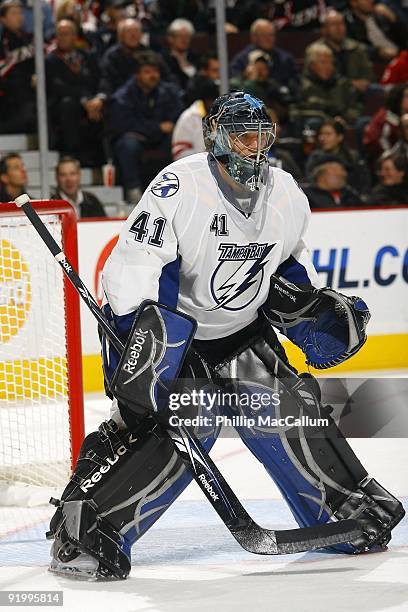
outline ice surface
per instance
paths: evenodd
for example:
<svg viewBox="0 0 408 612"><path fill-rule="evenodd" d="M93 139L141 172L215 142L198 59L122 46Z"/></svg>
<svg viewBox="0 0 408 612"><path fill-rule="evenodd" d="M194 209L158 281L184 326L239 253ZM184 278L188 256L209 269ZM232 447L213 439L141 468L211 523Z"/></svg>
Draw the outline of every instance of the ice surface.
<svg viewBox="0 0 408 612"><path fill-rule="evenodd" d="M47 573L50 544L43 537L53 509L48 506L31 509L0 508L0 590L64 590L64 611L174 612L206 612L210 609L225 612L278 610L308 612L352 610L402 612L408 611L408 519L397 528L388 552L354 556L314 553L275 557L255 556L242 550L223 525L196 485L192 483L179 499L133 549L132 573L127 581L112 583L97 583L72 581ZM282 528L294 526L293 519L277 490L262 468L237 439L221 439L216 444L212 456L255 520L264 526ZM393 492L404 497L404 505L408 508L408 445L405 439L352 440L353 446L368 469L378 480ZM91 430L108 415L107 403L93 395L86 400L87 429Z"/></svg>

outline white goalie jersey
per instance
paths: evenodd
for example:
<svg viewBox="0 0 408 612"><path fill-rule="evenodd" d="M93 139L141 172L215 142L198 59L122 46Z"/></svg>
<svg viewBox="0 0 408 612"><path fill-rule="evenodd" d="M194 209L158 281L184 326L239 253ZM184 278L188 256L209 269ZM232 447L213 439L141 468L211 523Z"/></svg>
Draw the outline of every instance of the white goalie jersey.
<svg viewBox="0 0 408 612"><path fill-rule="evenodd" d="M269 180L261 187L254 210L249 217L236 208L224 194L210 167L207 153L199 153L172 163L150 185L122 228L118 242L105 265L102 280L106 297L114 313L120 316L133 312L144 299L152 299L180 310L196 319L198 323L196 338L203 340L225 337L245 327L257 318L257 312L267 298L271 274L277 272L294 282L306 282L318 286L318 278L303 239L310 216L310 211L307 198L290 175L278 168L269 167Z"/></svg>

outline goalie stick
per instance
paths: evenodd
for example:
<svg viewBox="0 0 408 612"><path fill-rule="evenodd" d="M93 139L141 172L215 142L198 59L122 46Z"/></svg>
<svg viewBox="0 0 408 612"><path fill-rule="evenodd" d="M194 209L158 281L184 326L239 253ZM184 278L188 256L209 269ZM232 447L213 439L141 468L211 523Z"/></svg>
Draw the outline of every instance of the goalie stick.
<svg viewBox="0 0 408 612"><path fill-rule="evenodd" d="M256 524L247 512L199 441L181 424L174 428L164 427L173 443L175 450L213 507L237 542L248 552L267 555L297 553L335 545L341 543L349 542L362 533L357 520L349 519L307 527L284 530L265 529ZM125 347L113 328L109 324L99 306L67 259L61 248L52 236L32 206L28 194L23 194L15 200L16 205L23 210L27 217L107 335L110 341L121 355ZM163 421L159 423L163 428Z"/></svg>

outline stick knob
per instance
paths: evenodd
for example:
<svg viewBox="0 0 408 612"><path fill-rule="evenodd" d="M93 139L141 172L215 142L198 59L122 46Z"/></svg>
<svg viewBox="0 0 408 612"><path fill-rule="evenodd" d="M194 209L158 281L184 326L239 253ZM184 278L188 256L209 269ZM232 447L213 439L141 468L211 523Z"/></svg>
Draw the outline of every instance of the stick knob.
<svg viewBox="0 0 408 612"><path fill-rule="evenodd" d="M30 198L28 194L22 194L16 198L14 202L18 207L22 207L22 206L30 201Z"/></svg>

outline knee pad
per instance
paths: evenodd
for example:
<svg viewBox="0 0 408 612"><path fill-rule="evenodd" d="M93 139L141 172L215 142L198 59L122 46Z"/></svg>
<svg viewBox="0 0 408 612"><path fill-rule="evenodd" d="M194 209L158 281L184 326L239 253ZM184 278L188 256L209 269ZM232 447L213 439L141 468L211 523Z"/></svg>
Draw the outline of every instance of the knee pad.
<svg viewBox="0 0 408 612"><path fill-rule="evenodd" d="M373 479L369 477L330 415L331 409L321 405L317 381L308 375L299 376L274 349L276 338L273 332L266 330L262 337L257 337L218 368L219 374L226 378L231 377L235 388L248 393L272 391L279 393L279 403L255 412L237 407L233 410L245 416L255 417L254 427L236 427L244 443L263 465L276 483L300 526L309 526L335 519L356 518L360 521L364 534L360 539L349 545L339 545L335 547L336 551L353 553L363 551L378 545L384 545L390 540L390 530L404 517L404 511L400 502ZM316 418L324 418L328 423L319 427L304 425L304 417L308 417L312 425ZM294 425L268 425L266 417L270 417L270 423L290 417ZM263 425L259 424L261 415Z"/></svg>

